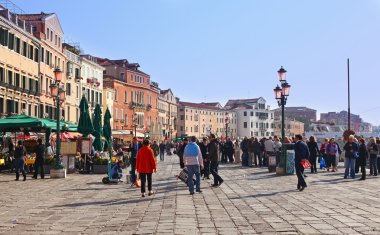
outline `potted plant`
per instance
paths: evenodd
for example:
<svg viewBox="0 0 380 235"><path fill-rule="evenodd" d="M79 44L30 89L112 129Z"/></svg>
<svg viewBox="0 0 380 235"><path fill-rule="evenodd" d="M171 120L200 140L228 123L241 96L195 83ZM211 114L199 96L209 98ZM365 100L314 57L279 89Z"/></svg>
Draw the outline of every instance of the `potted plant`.
<svg viewBox="0 0 380 235"><path fill-rule="evenodd" d="M93 160L93 173L96 174L106 174L108 171L108 159L104 158L97 158Z"/></svg>

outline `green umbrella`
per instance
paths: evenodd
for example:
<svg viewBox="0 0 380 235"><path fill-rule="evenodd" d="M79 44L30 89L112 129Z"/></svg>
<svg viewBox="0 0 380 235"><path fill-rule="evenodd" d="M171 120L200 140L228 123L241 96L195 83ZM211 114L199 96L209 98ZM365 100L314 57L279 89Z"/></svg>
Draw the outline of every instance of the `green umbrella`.
<svg viewBox="0 0 380 235"><path fill-rule="evenodd" d="M110 123L111 115L109 109L107 108L105 112L104 119L104 121L103 134L106 140L106 143L104 147L105 150L109 150L107 149L112 146L111 143L112 130L111 127Z"/></svg>
<svg viewBox="0 0 380 235"><path fill-rule="evenodd" d="M93 123L95 131L93 133L95 139L93 143L95 150L100 151L101 151L103 146L102 145L101 137L102 135L102 112L99 104L98 103L95 107L94 114Z"/></svg>
<svg viewBox="0 0 380 235"><path fill-rule="evenodd" d="M80 133L85 137L94 132L94 129L90 116L88 103L84 95L82 97L79 108L80 108L80 114L78 126L77 130Z"/></svg>

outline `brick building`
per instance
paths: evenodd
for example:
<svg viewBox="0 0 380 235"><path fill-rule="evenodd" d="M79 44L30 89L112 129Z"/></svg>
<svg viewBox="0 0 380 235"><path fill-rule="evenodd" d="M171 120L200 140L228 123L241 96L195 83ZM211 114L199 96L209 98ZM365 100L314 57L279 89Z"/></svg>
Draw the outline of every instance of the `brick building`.
<svg viewBox="0 0 380 235"><path fill-rule="evenodd" d="M123 130L134 131L136 124L137 136L150 136L155 139L160 133L158 126L158 119L157 102L160 90L159 91L158 85L150 80L150 76L139 69L139 64L135 63L129 63L127 59L119 60L114 60L97 58L98 62L105 68L104 75L104 86L106 87L113 88L115 92L115 98L113 102L113 130Z"/></svg>
<svg viewBox="0 0 380 235"><path fill-rule="evenodd" d="M317 119L317 112L316 110L305 107L285 107L285 117L286 119L295 120L302 122L305 126L304 125L305 131L309 129L311 123L316 121ZM278 109L274 109L275 120L276 119L281 119L281 108L276 108Z"/></svg>

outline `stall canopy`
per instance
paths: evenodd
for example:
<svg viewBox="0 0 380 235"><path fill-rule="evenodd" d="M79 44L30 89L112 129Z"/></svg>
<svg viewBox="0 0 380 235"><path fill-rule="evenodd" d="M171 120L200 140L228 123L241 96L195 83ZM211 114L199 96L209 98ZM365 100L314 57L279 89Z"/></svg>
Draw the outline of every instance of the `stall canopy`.
<svg viewBox="0 0 380 235"><path fill-rule="evenodd" d="M11 116L6 118L0 119L0 132L19 132L28 131L37 132L45 130L50 128L54 130L56 129L56 121L51 119L37 118L31 117L27 115L17 115L15 116ZM70 123L62 122L61 127L63 127L66 123L68 126L68 131L74 131L75 133L77 126L74 124Z"/></svg>
<svg viewBox="0 0 380 235"><path fill-rule="evenodd" d="M53 127L54 123L53 123L49 121L36 118L28 116L29 115L15 115L17 116L12 116L2 119L0 119L0 131L2 132L6 132L25 131L23 130L32 131L41 131L41 130Z"/></svg>

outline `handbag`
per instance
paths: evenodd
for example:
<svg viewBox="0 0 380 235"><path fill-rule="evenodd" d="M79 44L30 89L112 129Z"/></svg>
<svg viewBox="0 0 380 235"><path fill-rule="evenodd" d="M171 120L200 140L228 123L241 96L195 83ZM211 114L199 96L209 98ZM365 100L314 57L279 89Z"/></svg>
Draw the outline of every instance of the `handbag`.
<svg viewBox="0 0 380 235"><path fill-rule="evenodd" d="M303 159L301 162L301 166L304 168L310 168L311 167L311 163L306 159Z"/></svg>
<svg viewBox="0 0 380 235"><path fill-rule="evenodd" d="M325 159L322 157L320 157L320 169L324 169L326 166Z"/></svg>

